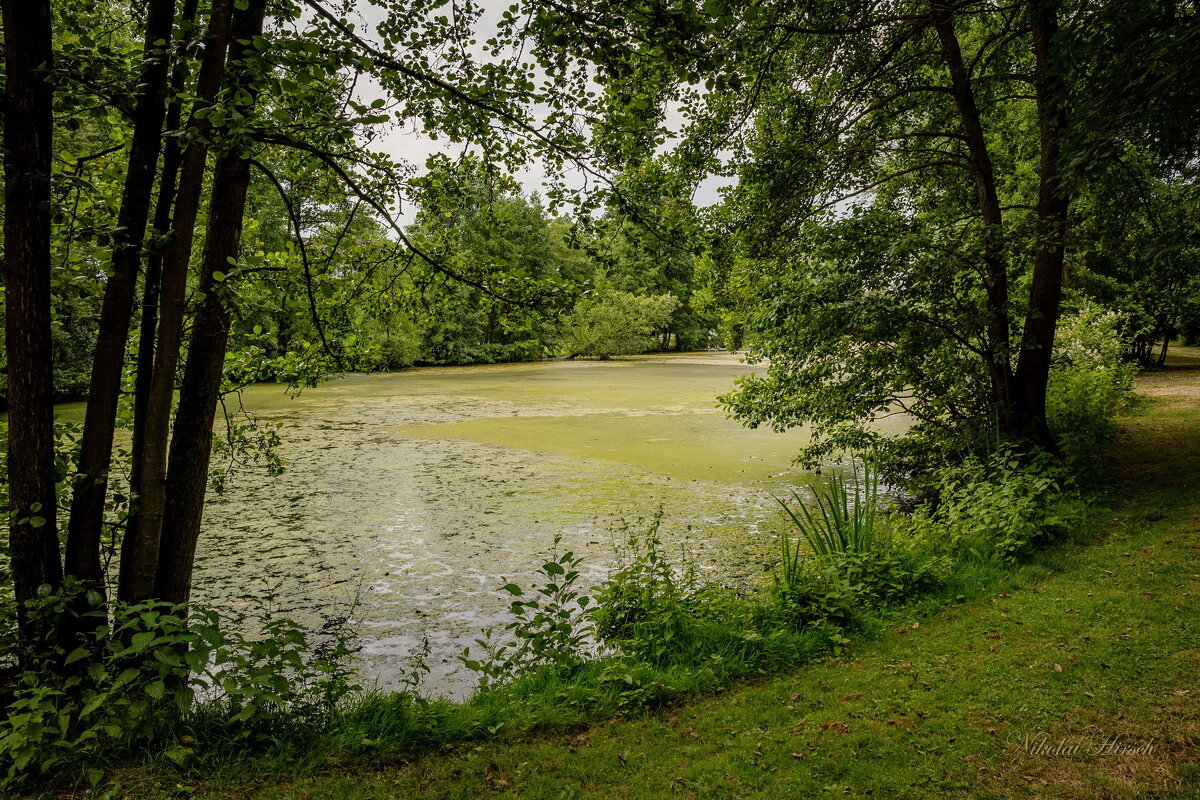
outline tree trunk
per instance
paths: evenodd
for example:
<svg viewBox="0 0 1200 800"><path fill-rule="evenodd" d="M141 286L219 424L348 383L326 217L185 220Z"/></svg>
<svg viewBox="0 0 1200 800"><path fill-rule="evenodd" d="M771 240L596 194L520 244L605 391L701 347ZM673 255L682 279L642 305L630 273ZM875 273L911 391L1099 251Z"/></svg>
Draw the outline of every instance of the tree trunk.
<svg viewBox="0 0 1200 800"><path fill-rule="evenodd" d="M1057 323L1061 304L1066 235L1070 196L1063 184L1059 168L1062 136L1068 123L1054 43L1058 28L1055 0L1033 0L1033 48L1035 60L1035 79L1040 138L1039 195L1037 206L1038 237L1029 301L1016 374L1016 382L1019 389L1019 426L1022 437L1045 448L1056 449L1056 443L1046 421L1046 396Z"/></svg>
<svg viewBox="0 0 1200 800"><path fill-rule="evenodd" d="M148 4L143 55L133 119L133 132L111 262L111 273L106 284L92 369L79 460L79 472L74 486L66 545L65 572L96 592L104 589L100 557L101 533L118 403L139 265L162 138L171 30L174 18L174 0L154 0Z"/></svg>
<svg viewBox="0 0 1200 800"><path fill-rule="evenodd" d="M186 603L190 597L192 572L206 492L216 406L219 400L231 315L225 303L223 280L220 276L239 255L250 172L250 159L236 146L217 160L214 170L204 252L198 289L203 298L195 315L170 451L166 486L171 515L163 521L160 558L155 587L157 596L171 603ZM251 0L247 9L235 15L230 73L238 90L252 91L252 75L243 61L253 50L252 39L262 33L265 14L265 0Z"/></svg>
<svg viewBox="0 0 1200 800"><path fill-rule="evenodd" d="M1014 426L1014 407L1013 378L1010 360L1009 325L1009 294L1007 264L1004 254L1003 215L996 184L993 163L990 157L975 96L954 27L951 8L939 0L931 0L931 17L950 75L952 92L961 120L970 155L970 169L977 187L978 203L984 227L984 255L987 313L985 358L991 384L993 399L1002 433L1011 433Z"/></svg>
<svg viewBox="0 0 1200 800"><path fill-rule="evenodd" d="M144 276L133 406L133 422L130 463L130 506L126 523L126 537L122 543L118 598L127 601L136 592L131 578L138 573L135 562L138 551L137 543L131 539L129 531L138 527L142 491L146 425L152 383L165 242L161 242L147 254ZM161 175L153 225L154 232L160 236L170 231L183 152L177 136L169 136L164 143ZM186 85L188 70L186 62L181 58L171 76L171 99L166 114L165 131L178 131L182 121L182 103L180 96ZM198 0L185 0L180 16L180 40L196 19ZM143 584L152 589L152 570Z"/></svg>
<svg viewBox="0 0 1200 800"><path fill-rule="evenodd" d="M56 526L56 499L51 328L51 230L52 86L47 80L52 61L51 10L49 0L4 0L2 9L5 47L4 148L5 203L4 237L7 304L6 339L9 402L7 463L9 476L10 548L19 627L23 642L34 646L47 641L49 631L29 624L25 606L43 583L57 589L63 580Z"/></svg>
<svg viewBox="0 0 1200 800"><path fill-rule="evenodd" d="M122 545L120 599L135 603L155 596L155 578L159 562L161 530L166 506L166 470L171 411L183 332L187 278L208 153L206 136L210 128L206 115L197 113L212 106L221 84L229 42L232 0L214 0L196 90L196 98L188 125L192 135L182 159L171 237L164 251L161 281L158 338L145 414L139 479L140 483L139 513L130 522Z"/></svg>

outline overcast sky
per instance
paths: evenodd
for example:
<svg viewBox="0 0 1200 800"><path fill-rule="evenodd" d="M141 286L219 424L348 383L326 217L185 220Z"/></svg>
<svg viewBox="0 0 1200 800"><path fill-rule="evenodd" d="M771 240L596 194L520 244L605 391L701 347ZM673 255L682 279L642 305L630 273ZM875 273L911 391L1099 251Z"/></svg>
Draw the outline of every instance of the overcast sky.
<svg viewBox="0 0 1200 800"><path fill-rule="evenodd" d="M429 156L442 152L458 154L463 146L450 144L445 140L433 141L422 134L413 123L401 126L396 125L376 136L369 146L392 157L410 164L422 172ZM476 0L484 12L478 23L480 33L479 40L484 41L501 16L502 12L510 6L512 0ZM361 34L373 41L378 41L373 28L383 18L385 11L365 0L358 0L357 7L359 19L355 21ZM527 192L542 192L547 176L539 164L530 164L516 176ZM728 184L728 180L711 179L701 184L693 199L701 207L719 202L718 187ZM360 101L369 101L384 96L377 84L360 81ZM404 224L412 223L416 210L405 202L397 218ZM582 173L567 174L571 185L581 186L585 183Z"/></svg>

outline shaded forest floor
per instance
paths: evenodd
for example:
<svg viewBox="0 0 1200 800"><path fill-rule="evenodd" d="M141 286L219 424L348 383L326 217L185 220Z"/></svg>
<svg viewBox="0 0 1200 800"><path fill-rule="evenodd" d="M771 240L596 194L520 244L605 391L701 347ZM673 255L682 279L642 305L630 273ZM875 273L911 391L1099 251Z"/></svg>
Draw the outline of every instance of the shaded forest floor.
<svg viewBox="0 0 1200 800"><path fill-rule="evenodd" d="M922 618L918 612L845 655L642 718L618 720L567 732L453 747L380 766L336 765L320 777L278 782L245 775L180 786L178 775L126 773L122 796L284 799L489 798L797 798L851 796L919 798L1200 798L1200 476L1200 348L1179 348L1164 371L1148 373L1138 383L1145 402L1126 418L1110 464L1118 484L1092 539L1054 548L983 603L957 605Z"/></svg>

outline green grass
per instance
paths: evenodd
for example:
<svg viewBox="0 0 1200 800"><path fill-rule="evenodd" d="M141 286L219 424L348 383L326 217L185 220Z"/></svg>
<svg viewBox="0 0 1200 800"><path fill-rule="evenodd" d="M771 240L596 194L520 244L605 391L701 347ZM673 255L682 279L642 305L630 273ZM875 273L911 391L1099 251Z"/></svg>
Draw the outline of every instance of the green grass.
<svg viewBox="0 0 1200 800"><path fill-rule="evenodd" d="M1200 798L1200 683L1200 628L1196 625L1200 577L1200 351L1180 349L1173 369L1144 376L1140 387L1152 397L1125 424L1113 464L1120 479L1117 497L1094 527L1094 538L1061 546L1003 577L985 569L965 601L947 607L935 599L907 608L871 641L858 641L849 653L648 715L449 747L369 766L359 758L331 759L314 777L277 778L244 763L225 775L191 780L166 771L131 769L118 774L117 796L284 799L485 798L839 797L970 798ZM1091 741L1110 737L1151 752L1098 755L1088 752ZM1080 747L1073 755L1029 752L1037 741Z"/></svg>

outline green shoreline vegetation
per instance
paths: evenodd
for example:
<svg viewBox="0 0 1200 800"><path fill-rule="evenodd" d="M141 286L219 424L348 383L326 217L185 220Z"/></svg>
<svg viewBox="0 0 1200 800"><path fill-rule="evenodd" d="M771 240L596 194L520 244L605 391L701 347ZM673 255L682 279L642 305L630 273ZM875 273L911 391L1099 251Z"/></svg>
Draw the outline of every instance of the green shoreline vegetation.
<svg viewBox="0 0 1200 800"><path fill-rule="evenodd" d="M1195 0L255 0L3 0L3 210L0 397L6 408L0 499L9 534L0 569L0 793L49 797L590 797L887 795L905 797L1197 798L1196 484L1200 471L1200 8ZM380 650L408 649L401 692L364 687L353 669L360 642L349 614L303 624L264 605L257 618L240 617L261 578L294 577L300 594L403 564L380 596L427 563L465 583L528 557L511 532L539 525L537 497L582 494L600 484L579 506L598 528L609 499L660 497L666 511L623 530L618 564L594 587L568 514L531 583L497 581L498 624L458 654L479 688L460 702L423 696L438 627L378 638ZM399 398L387 380L357 399L335 391L309 412L293 476L280 452L287 416L259 418L241 401L262 381L308 390L333 375L426 365L532 361L565 358L551 370L499 367L502 403L413 375ZM605 394L639 399L590 430L611 409L576 383L577 404L544 402L555 422L508 401L591 372L620 380L621 362L587 370L573 360L716 347L744 354L751 368L718 398L669 372ZM729 586L670 546L681 505L694 521L775 555L760 574ZM513 451L533 424L561 446L550 469L527 469ZM765 497L747 499L763 485L779 490L779 529L757 538ZM625 437L627 459L590 459L577 445ZM414 577L392 605L450 602ZM235 479L253 481L250 501L213 502ZM443 535L454 543L419 563L406 552ZM81 397L82 423L56 412L55 401ZM316 509L319 493L337 494L338 515ZM745 480L713 481L723 460ZM329 609L329 593L291 612ZM197 603L211 580L230 589Z"/></svg>
<svg viewBox="0 0 1200 800"><path fill-rule="evenodd" d="M676 637L649 637L638 657L569 666L570 647L555 654L558 663L513 683L496 686L464 705L413 703L406 698L365 697L349 705L317 740L280 738L260 756L218 752L182 771L159 755L148 766L116 768L113 779L127 797L363 798L424 797L661 797L676 793L747 797L874 795L909 797L1191 798L1200 790L1200 720L1192 696L1200 643L1194 621L1200 595L1193 554L1200 545L1198 382L1200 350L1183 347L1165 371L1149 373L1139 382L1148 395L1119 419L1123 432L1106 450L1115 487L1092 495L1087 515L1064 536L1016 561L967 558L943 574L935 588L882 605L858 604L845 619L851 625L759 639L730 622L737 599L688 592L647 549L607 591L657 597L660 613L641 618L648 627L678 625Z"/></svg>
<svg viewBox="0 0 1200 800"><path fill-rule="evenodd" d="M13 783L32 768L55 786L104 785L120 795L139 784L122 781L132 759L184 786L244 773L290 779L350 766L375 767L428 750L478 741L520 739L617 717L639 719L751 681L867 651L897 628L914 631L924 621L1039 583L1068 567L1064 553L1100 537L1112 512L1106 477L1085 449L1061 459L1024 459L1003 446L984 459L947 470L937 478L939 503L906 512L878 511L878 483L868 463L853 477L834 479L811 500L782 501L794 526L780 538L781 556L763 586L735 589L701 582L688 564L668 557L657 538L657 522L631 532L622 567L598 588L579 585L579 557L558 548L542 565L543 583L529 588L510 583L498 591L511 602L514 622L483 637L461 658L481 678L478 692L462 703L422 698L420 654L411 664L411 691L385 695L356 687L350 667L354 634L334 623L316 635L284 619L266 620L262 637L248 638L223 630L218 614L193 607L188 625L172 608L153 605L113 612L126 626L109 635L102 624L87 674L26 672L1 743ZM1133 369L1118 361L1063 362L1056 385L1087 384L1100 413L1072 417L1091 421L1074 440L1111 452L1114 414L1129 404ZM82 689L83 708L62 701ZM76 738L62 738L67 725Z"/></svg>
<svg viewBox="0 0 1200 800"><path fill-rule="evenodd" d="M244 797L264 800L495 797L549 798L702 796L773 797L873 796L970 798L1194 798L1200 790L1200 719L1194 697L1200 638L1194 622L1200 596L1195 554L1200 546L1200 510L1194 496L1200 481L1200 351L1188 349L1165 371L1146 374L1138 383L1146 398L1119 419L1123 432L1108 451L1115 488L1097 501L1087 524L1071 537L1008 569L963 576L968 597L935 594L880 614L875 629L838 654L701 699L626 719L406 756L369 768L347 761L324 766L320 777L247 778L239 771L195 785L197 797ZM169 790L175 776L128 772L130 796L153 796L157 786Z"/></svg>

